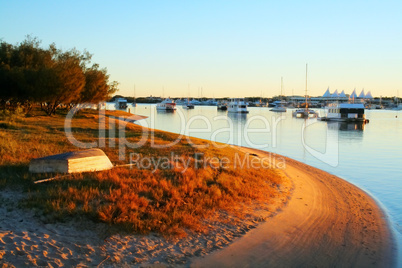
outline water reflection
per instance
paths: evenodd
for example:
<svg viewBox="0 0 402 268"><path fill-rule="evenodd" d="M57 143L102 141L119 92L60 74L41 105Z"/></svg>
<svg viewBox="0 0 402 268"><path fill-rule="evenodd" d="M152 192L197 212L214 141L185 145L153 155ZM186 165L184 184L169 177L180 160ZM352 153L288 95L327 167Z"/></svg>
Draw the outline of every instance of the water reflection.
<svg viewBox="0 0 402 268"><path fill-rule="evenodd" d="M156 112L159 114L174 114L175 112L175 110L162 110L156 109Z"/></svg>
<svg viewBox="0 0 402 268"><path fill-rule="evenodd" d="M365 129L365 124L361 122L328 122L328 128L335 129L342 131L364 131Z"/></svg>
<svg viewBox="0 0 402 268"><path fill-rule="evenodd" d="M232 122L236 124L237 123L245 124L246 123L248 114L240 113L236 113L228 112L227 115L228 120L232 120Z"/></svg>
<svg viewBox="0 0 402 268"><path fill-rule="evenodd" d="M336 132L337 137L339 143L339 141L348 143L354 141L354 142L359 141L359 142L363 140L363 135L365 127L365 124L361 123L356 123L336 122L327 122L327 127L329 132Z"/></svg>

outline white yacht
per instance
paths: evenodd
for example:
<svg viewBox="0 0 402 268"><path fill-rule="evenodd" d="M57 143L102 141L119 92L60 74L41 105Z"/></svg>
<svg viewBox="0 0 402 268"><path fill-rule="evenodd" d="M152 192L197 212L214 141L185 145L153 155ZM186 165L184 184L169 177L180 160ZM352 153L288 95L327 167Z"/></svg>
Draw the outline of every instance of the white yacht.
<svg viewBox="0 0 402 268"><path fill-rule="evenodd" d="M286 101L282 100L280 101L276 101L273 103L274 107L269 111L278 112L286 112L287 110L285 106L287 103Z"/></svg>
<svg viewBox="0 0 402 268"><path fill-rule="evenodd" d="M232 100L231 98L228 107L228 112L241 113L246 113L250 112L247 109L247 105L244 99L242 98L233 98Z"/></svg>
<svg viewBox="0 0 402 268"><path fill-rule="evenodd" d="M176 110L176 103L172 100L170 98L166 98L166 99L162 101L163 102L157 104L156 109L162 111L172 111Z"/></svg>
<svg viewBox="0 0 402 268"><path fill-rule="evenodd" d="M333 103L328 105L325 109L326 109L326 116L321 118L321 120L326 121L330 121L353 122L369 122L365 117L365 108L363 103Z"/></svg>

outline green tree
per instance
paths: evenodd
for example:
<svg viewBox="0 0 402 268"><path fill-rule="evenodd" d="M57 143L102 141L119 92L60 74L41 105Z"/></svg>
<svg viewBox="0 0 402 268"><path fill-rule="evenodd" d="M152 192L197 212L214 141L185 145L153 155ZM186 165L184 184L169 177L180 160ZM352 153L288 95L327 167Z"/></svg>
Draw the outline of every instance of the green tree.
<svg viewBox="0 0 402 268"><path fill-rule="evenodd" d="M28 113L33 104L31 103L37 100L39 92L35 86L38 85L39 74L42 69L47 68L52 65L52 49L46 50L39 47L40 42L36 38L32 38L28 36L26 40L21 43L17 46L12 45L2 42L0 48L0 90L1 94L0 97L3 102L8 102L14 109L18 106L23 106Z"/></svg>
<svg viewBox="0 0 402 268"><path fill-rule="evenodd" d="M85 76L82 67L83 56L77 51L75 49L65 52L57 51L54 64L51 68L42 70L44 71L38 76L42 78L40 81L39 86L43 88L40 95L40 99L46 103L42 105L42 109L49 115L54 114L57 108L61 104L69 104L75 101L82 91L85 85Z"/></svg>
<svg viewBox="0 0 402 268"><path fill-rule="evenodd" d="M54 114L56 110L61 104L70 105L82 102L91 102L93 103L105 100L113 93L117 90L117 82L109 82L109 76L106 69L100 69L98 64L91 64L92 55L84 50L83 54L75 49L64 51L56 48L55 44L50 45L47 49L41 48L39 39L28 36L24 41L17 45L11 45L2 41L0 44L0 99L3 104L10 103L14 106L24 106L28 112L34 103L39 103L44 111L49 115Z"/></svg>
<svg viewBox="0 0 402 268"><path fill-rule="evenodd" d="M109 83L109 76L106 69L99 69L99 64L95 64L85 70L85 79L86 83L80 95L79 102L83 103L87 102L88 103L95 103L106 100L106 99L110 98L113 93L117 91L117 87L118 83L116 82Z"/></svg>

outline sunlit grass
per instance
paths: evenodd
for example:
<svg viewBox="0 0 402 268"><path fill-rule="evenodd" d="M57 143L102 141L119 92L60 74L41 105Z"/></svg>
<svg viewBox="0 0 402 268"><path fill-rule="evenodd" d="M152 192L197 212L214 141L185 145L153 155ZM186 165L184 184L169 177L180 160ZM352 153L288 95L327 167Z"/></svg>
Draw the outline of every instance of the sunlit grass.
<svg viewBox="0 0 402 268"><path fill-rule="evenodd" d="M42 116L39 111L34 117L18 117L9 122L6 117L0 118L0 127L4 124L10 124L14 127L2 127L0 133L0 187L22 187L27 193L27 198L21 202L23 206L34 210L47 221L67 221L80 216L94 221L107 223L121 230L138 233L157 232L164 234L185 235L186 230L205 231L204 220L218 210L224 210L241 215L238 204L251 203L269 203L272 198L278 195L281 178L274 170L263 168L240 168L235 165L236 154L245 157L232 147L216 148L208 141L192 138L192 142L198 144L210 144L208 148L201 149L190 146L188 140L183 138L175 146L161 149L152 148L150 139L141 147L134 149L127 148L124 160L119 159L119 138L117 126L114 133L109 131L109 122L119 124L115 120L106 118L105 131L106 148L102 148L114 164L127 164L129 160L129 153L135 153L142 158L151 157L168 159L172 153L184 161L169 162L167 167L163 168L153 165L143 169L139 164L129 167L118 167L108 171L78 174L41 184L32 184L36 180L53 174L37 175L28 173L28 166L31 159L78 149L67 140L64 131L64 120L66 113L61 112L54 117ZM86 111L73 118L72 131L77 140L88 142L99 142L99 116L96 111ZM153 134L155 144L162 145L176 139L178 135L149 129L149 135ZM125 137L129 142L134 143L140 139L142 127L127 123ZM197 158L201 153L205 159L227 159L229 163L223 167L212 161L204 165L197 164Z"/></svg>

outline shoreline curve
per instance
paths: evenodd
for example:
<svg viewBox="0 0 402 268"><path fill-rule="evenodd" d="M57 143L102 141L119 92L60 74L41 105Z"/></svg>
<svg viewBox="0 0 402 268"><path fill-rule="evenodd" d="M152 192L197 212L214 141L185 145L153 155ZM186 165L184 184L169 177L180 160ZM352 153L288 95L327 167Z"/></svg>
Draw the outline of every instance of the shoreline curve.
<svg viewBox="0 0 402 268"><path fill-rule="evenodd" d="M396 246L389 222L377 202L368 194L356 186L334 175L292 159L274 153L274 158L280 157L286 161L286 167L279 171L294 183L294 188L287 205L277 214L226 247L203 257L199 257L192 259L190 266L199 267L292 267L395 267L397 262ZM272 153L251 148L239 147L240 150L258 157L267 157L272 158Z"/></svg>

